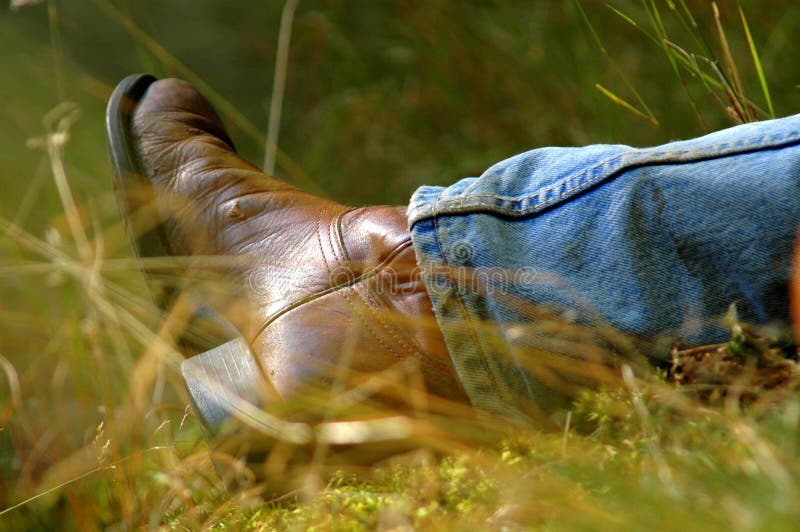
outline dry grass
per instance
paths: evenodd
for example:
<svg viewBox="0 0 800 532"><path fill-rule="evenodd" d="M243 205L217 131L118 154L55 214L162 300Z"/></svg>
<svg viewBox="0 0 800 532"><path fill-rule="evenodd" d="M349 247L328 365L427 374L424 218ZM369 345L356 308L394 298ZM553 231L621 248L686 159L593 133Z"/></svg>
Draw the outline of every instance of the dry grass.
<svg viewBox="0 0 800 532"><path fill-rule="evenodd" d="M81 45L105 37L104 23L132 34L142 62L123 55L126 69L153 67L196 81L232 123L246 154L262 149L263 110L253 103L269 84L241 89L233 103L211 85L235 89L219 78L251 76L247 68L230 75L190 69L203 61L172 53L146 8L98 0L80 8L49 2L0 19L4 66L2 146L5 192L0 208L0 529L168 528L323 529L485 528L794 530L798 519L800 401L795 364L781 361L780 385L751 394L765 359L772 360L777 346L737 330L716 360L701 359L710 352L686 353L669 380L656 372L622 373L616 385L581 393L562 416L550 419L556 430L539 431L485 421L452 421L429 415L408 427L410 450L374 468L354 467L347 454L364 448L270 448L272 471L268 484L254 476L261 469L207 445L190 408L177 368L183 357L174 344L189 315L180 305L166 315L151 302L130 252L111 194L102 136L102 107L117 73L104 70L109 51L92 65L93 51ZM739 121L797 109L797 66L785 66L800 15L792 1L769 9L743 3L743 14L722 3L719 27L707 2L677 3L674 10L653 2L615 2L617 13L585 3L586 20L573 3L551 2L540 8L508 2L466 10L442 1L424 8L395 5L367 9L360 19L333 4L299 8L290 62L278 173L311 190L323 190L349 201L402 201L414 185L474 173L500 157L537 144L577 144L596 141L658 142ZM243 19L241 40L262 51L261 62L274 58L274 31L261 38ZM97 34L81 41L77 14L93 17ZM292 456L310 466L294 469L288 495L286 477ZM709 370L728 364L724 380L708 382ZM336 453L346 459L336 472L324 467ZM580 350L585 337L572 330L570 348ZM219 14L202 1L196 8L211 20ZM232 53L225 48L208 62L231 61ZM615 106L622 102L648 120L640 120ZM280 9L270 7L271 27L276 28ZM343 153L354 154L335 166L329 161ZM615 98L612 102L594 88L596 83ZM252 9L236 3L237 14Z"/></svg>

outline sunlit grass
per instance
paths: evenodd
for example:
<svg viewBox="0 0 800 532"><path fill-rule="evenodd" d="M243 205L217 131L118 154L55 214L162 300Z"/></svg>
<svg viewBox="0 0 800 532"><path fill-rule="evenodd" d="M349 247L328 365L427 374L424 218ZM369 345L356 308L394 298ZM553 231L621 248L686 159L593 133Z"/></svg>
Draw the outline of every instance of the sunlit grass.
<svg viewBox="0 0 800 532"><path fill-rule="evenodd" d="M180 305L164 311L152 303L128 246L110 189L102 128L102 108L112 82L69 60L67 35L51 32L53 49L20 32L21 20L2 19L5 65L23 81L2 80L9 126L0 131L7 162L0 213L0 529L166 528L339 529L401 528L494 529L519 526L558 529L795 529L798 518L800 404L793 375L783 385L752 397L746 372L727 382L677 386L656 371L625 375L616 385L583 392L547 432L494 423L429 417L440 425L411 431L411 450L373 467L326 468L320 448L272 450L277 473L263 483L261 464L209 447L191 410L177 369L183 357L175 343L191 313ZM554 14L524 10L467 10L432 12L394 13L404 24L390 29L397 43L386 59L359 59L358 43L340 10L299 13L298 58L311 58L321 32L337 43L337 68L330 85L336 88L306 125L299 121L312 106L288 109L283 122L286 155L278 154L278 171L303 186L311 182L345 197L366 179L395 180L395 191L409 192L415 179L451 180L529 144L653 140L693 134L739 119L761 118L788 110L797 97L770 77L784 75L764 51L781 39L748 8L717 20L707 3L618 3L615 12L583 4L587 17L557 1L546 5ZM210 73L192 70L118 4L97 0L96 18L121 27L157 66L200 84L243 136L261 150L266 115L248 116L205 78ZM350 89L344 79L362 80L365 71L385 61L410 61L422 73L397 82L395 70ZM609 77L585 24L587 18L615 61ZM163 271L163 282L171 282L184 265L150 258L146 266ZM75 29L58 17L58 2L47 2L44 27ZM392 367L382 380L413 385L413 370ZM800 12L788 2L779 29L797 28ZM556 27L544 42L536 41L537 16ZM613 36L625 28L642 37L627 49ZM311 459L286 482L293 453ZM312 85L315 75L292 63L289 73ZM342 413L321 400L308 400L330 417ZM311 139L307 132L322 122L335 125ZM766 113L749 100L760 86ZM715 62L710 39L720 43L722 63ZM230 265L220 258L203 263L209 270ZM616 107L625 101L644 121ZM568 340L580 349L582 337L572 330ZM386 137L369 138L378 124ZM739 354L741 336L727 348ZM297 81L294 90L314 102ZM597 93L595 83L620 101ZM64 103L72 94L79 106ZM651 64L665 67L655 76Z"/></svg>

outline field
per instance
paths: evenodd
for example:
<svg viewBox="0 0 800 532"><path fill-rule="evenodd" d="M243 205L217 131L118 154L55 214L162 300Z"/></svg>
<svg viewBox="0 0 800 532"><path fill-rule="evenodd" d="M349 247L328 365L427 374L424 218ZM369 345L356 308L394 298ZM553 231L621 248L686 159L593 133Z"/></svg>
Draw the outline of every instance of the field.
<svg viewBox="0 0 800 532"><path fill-rule="evenodd" d="M683 355L674 371L625 374L617 385L583 392L555 432L491 425L463 433L446 453L427 444L367 471L345 467L329 475L314 469L284 496L240 471L238 487L225 488L211 457L237 468L236 457L213 456L189 407L178 369L181 357L164 332L160 313L143 294L144 283L129 246L112 191L104 133L105 104L116 82L134 71L189 79L217 105L242 155L262 164L283 2L116 0L15 0L0 15L0 284L0 530L165 529L522 529L795 530L800 518L800 381L794 363L781 358L795 350L791 340L758 338L730 315L731 343ZM494 162L533 147L617 143L644 146L695 136L740 122L794 114L800 110L800 8L794 0L756 1L656 0L604 2L563 0L426 1L302 0L294 13L275 174L304 189L349 204L405 204L416 186L476 176Z"/></svg>

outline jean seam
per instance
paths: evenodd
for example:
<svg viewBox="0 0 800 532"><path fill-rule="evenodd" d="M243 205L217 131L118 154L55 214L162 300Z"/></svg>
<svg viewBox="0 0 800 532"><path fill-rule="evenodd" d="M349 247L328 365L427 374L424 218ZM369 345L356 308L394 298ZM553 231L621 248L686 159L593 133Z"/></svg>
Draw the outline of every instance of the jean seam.
<svg viewBox="0 0 800 532"><path fill-rule="evenodd" d="M432 219L433 225L433 234L436 244L438 252L445 267L450 281L453 287L453 292L456 296L463 320L466 325L474 345L479 355L490 385L495 391L498 397L502 397L502 389L497 383L494 375L487 361L487 358L479 342L479 338L463 300L458 286L454 278L451 267L442 248L439 236L439 231L438 220L435 212ZM453 362L457 369L457 366L455 359ZM465 390L469 393L466 386L464 386ZM475 405L480 407L481 405Z"/></svg>
<svg viewBox="0 0 800 532"><path fill-rule="evenodd" d="M733 143L727 142L696 149L670 150L653 151L648 149L619 153L579 172L563 178L553 184L526 196L514 198L495 194L471 194L466 197L462 196L442 200L440 191L430 208L447 209L453 207L457 209L472 208L490 211L516 217L526 216L562 202L575 194L635 168L647 166L696 163L719 158L724 158L764 149L775 149L796 145L800 131L791 131L787 133L772 136L768 142L763 142L763 134L759 138L735 143L742 144L738 149L720 153L719 150L728 148ZM545 200L523 208L518 208L513 206L541 196L547 197L550 193L572 181L578 180L603 168L607 169L592 179L585 180ZM695 152L703 152L690 159L681 160L657 159L669 155L677 158ZM512 206L496 205L485 205L479 202L483 199L492 199ZM432 215L409 216L412 223ZM425 211L424 207L412 209L418 212ZM629 157L630 161L622 162Z"/></svg>

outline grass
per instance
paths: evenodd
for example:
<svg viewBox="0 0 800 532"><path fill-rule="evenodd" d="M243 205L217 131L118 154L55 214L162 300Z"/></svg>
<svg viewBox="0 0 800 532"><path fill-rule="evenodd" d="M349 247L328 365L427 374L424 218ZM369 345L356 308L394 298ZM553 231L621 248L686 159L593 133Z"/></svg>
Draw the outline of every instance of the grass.
<svg viewBox="0 0 800 532"><path fill-rule="evenodd" d="M722 361L743 360L742 370L723 382L698 380L704 353L694 354L694 385L676 385L654 370L578 396L556 432L486 426L481 438L464 429L451 453L426 444L370 471L344 468L329 477L312 468L288 496L273 496L271 487L252 480L233 458L211 454L190 409L177 369L181 357L170 340L181 319L164 322L143 293L143 281L130 254L110 187L103 134L103 107L115 81L142 69L185 77L199 83L223 112L244 155L261 161L281 3L256 9L248 2L196 1L191 13L171 2L47 2L0 15L1 152L4 192L0 205L0 529L188 528L271 529L467 528L793 530L798 520L800 400L793 375L753 396L753 376L776 347L734 329L732 341L719 352ZM277 160L278 175L347 203L404 202L416 184L444 184L479 172L502 157L539 145L615 142L652 144L695 135L743 120L793 113L800 107L800 63L792 60L792 38L800 25L800 9L791 2L720 4L717 16L709 2L614 1L611 9L597 3L500 1L465 5L439 0L419 5L397 3L301 2L295 15ZM239 488L226 491L211 458L239 475Z"/></svg>

